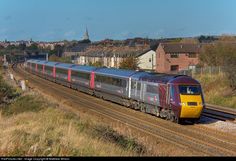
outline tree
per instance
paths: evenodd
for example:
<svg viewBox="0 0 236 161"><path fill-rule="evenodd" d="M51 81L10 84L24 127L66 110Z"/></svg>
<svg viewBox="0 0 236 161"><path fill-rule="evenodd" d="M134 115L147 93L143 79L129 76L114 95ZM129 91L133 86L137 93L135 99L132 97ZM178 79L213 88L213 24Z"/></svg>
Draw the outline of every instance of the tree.
<svg viewBox="0 0 236 161"><path fill-rule="evenodd" d="M101 61L97 61L94 63L90 65L97 67L102 67L102 65L103 65Z"/></svg>
<svg viewBox="0 0 236 161"><path fill-rule="evenodd" d="M71 63L71 58L69 57L58 57L58 56L54 54L50 56L49 57L49 61L59 62L66 63Z"/></svg>
<svg viewBox="0 0 236 161"><path fill-rule="evenodd" d="M120 67L118 68L123 69L137 70L138 68L139 60L136 58L132 56L130 57L125 58L120 64Z"/></svg>
<svg viewBox="0 0 236 161"><path fill-rule="evenodd" d="M37 51L38 49L38 47L36 43L34 43L30 45L27 49L33 51Z"/></svg>
<svg viewBox="0 0 236 161"><path fill-rule="evenodd" d="M180 40L180 43L189 44L187 43L194 44L198 44L199 43L198 39L192 38L182 38L184 39Z"/></svg>
<svg viewBox="0 0 236 161"><path fill-rule="evenodd" d="M64 50L64 46L59 45L55 45L54 50L54 54L56 54L59 58L61 56Z"/></svg>
<svg viewBox="0 0 236 161"><path fill-rule="evenodd" d="M202 63L209 66L223 66L226 73L226 75L230 83L230 86L234 92L236 89L236 46L232 43L227 43L219 42L212 45L208 45L204 47L202 52L200 52L200 58L199 56L201 63Z"/></svg>
<svg viewBox="0 0 236 161"><path fill-rule="evenodd" d="M232 42L236 42L236 37L235 36L227 35L223 35L219 37L219 41Z"/></svg>
<svg viewBox="0 0 236 161"><path fill-rule="evenodd" d="M59 61L59 57L54 54L50 56L49 57L49 61L53 61L58 62Z"/></svg>

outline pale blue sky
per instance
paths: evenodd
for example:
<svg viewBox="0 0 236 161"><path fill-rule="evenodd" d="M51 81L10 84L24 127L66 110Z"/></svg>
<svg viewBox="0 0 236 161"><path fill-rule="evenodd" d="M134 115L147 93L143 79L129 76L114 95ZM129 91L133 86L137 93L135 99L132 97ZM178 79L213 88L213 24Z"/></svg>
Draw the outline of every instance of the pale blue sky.
<svg viewBox="0 0 236 161"><path fill-rule="evenodd" d="M123 39L137 37L159 38L164 37L186 37L204 35L236 34L236 0L0 0L0 40L8 39L13 40L32 39L36 41L55 41L67 39L68 40L81 40L87 25L91 41L103 40L107 38L114 39Z"/></svg>

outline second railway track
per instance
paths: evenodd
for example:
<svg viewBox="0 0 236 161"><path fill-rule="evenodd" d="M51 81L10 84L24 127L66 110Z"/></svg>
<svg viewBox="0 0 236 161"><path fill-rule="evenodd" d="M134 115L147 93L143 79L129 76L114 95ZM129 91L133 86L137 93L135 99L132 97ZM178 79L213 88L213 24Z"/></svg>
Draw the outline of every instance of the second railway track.
<svg viewBox="0 0 236 161"><path fill-rule="evenodd" d="M43 79L39 77L27 73L21 69L15 67L15 72L23 76L28 78L33 84L36 84L46 91L49 90L53 93L57 93L61 97L72 103L85 107L86 109L103 116L112 120L118 121L123 123L142 132L157 138L160 138L170 143L183 148L184 147L190 148L205 155L214 156L236 156L236 140L234 135L229 135L225 136L224 133L220 132L209 131L209 129L204 128L197 126L183 126L176 124L157 118L132 110L130 110L122 106L105 101L97 99L93 97L65 87Z"/></svg>

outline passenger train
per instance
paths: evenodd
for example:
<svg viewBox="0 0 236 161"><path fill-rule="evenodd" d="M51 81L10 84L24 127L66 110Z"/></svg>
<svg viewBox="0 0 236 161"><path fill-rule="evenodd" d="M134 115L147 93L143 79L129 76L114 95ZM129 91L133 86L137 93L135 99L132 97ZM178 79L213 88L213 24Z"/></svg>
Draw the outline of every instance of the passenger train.
<svg viewBox="0 0 236 161"><path fill-rule="evenodd" d="M182 123L187 120L193 123L200 119L201 113L205 107L203 94L201 86L199 82L189 76L144 72L142 71L126 70L111 68L87 66L38 60L27 60L24 65L27 71L43 78L66 86L94 96L120 104L125 106L131 108L179 123Z"/></svg>

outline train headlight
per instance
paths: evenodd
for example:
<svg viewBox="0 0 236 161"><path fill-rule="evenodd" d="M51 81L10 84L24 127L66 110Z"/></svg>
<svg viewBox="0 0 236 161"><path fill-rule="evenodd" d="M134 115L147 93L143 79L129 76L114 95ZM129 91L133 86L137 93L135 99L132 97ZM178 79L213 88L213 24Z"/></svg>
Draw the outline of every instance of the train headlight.
<svg viewBox="0 0 236 161"><path fill-rule="evenodd" d="M186 103L183 102L178 104L182 105L180 106L186 106Z"/></svg>

